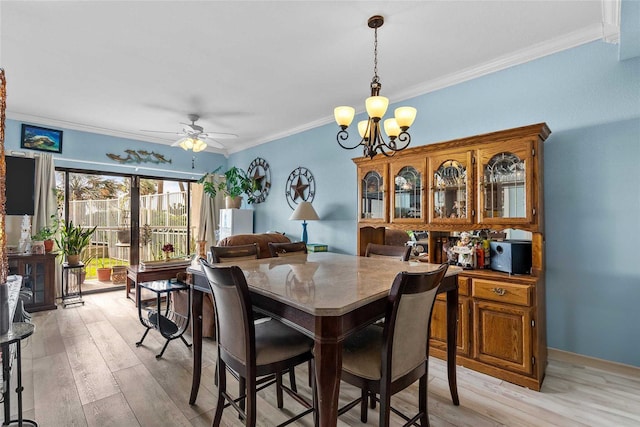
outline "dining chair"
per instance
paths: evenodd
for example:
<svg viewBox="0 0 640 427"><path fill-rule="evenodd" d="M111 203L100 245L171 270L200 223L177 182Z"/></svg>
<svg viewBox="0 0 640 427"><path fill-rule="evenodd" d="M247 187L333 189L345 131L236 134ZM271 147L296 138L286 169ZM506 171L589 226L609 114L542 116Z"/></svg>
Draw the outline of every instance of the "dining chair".
<svg viewBox="0 0 640 427"><path fill-rule="evenodd" d="M286 256L295 255L302 253L307 254L307 248L306 243L302 242L282 243L269 242L268 245L271 257L282 257Z"/></svg>
<svg viewBox="0 0 640 427"><path fill-rule="evenodd" d="M229 246L211 246L210 249L212 256L213 263L217 264L224 263L230 263L245 260L249 260L258 259L259 247L257 243L251 243L253 244ZM295 372L292 368L289 372L289 376L290 386L292 390L297 392L297 385L295 376ZM259 312L253 311L253 321L263 321L269 317ZM241 390L245 387L245 382L243 378L239 376L239 386ZM280 386L280 381L277 382L278 394L281 395ZM243 404L240 405L243 409Z"/></svg>
<svg viewBox="0 0 640 427"><path fill-rule="evenodd" d="M277 408L283 408L282 389L308 409L279 425L284 426L313 411L315 400L315 386L312 386L313 402L308 401L281 383L282 371L291 370L297 365L312 360L313 340L278 321L274 319L259 323L253 322L253 312L249 290L244 274L238 266L220 267L200 259L202 269L206 276L217 308L215 314L218 327L218 356L217 360L218 396L213 426L219 426L224 408L232 406L245 421L246 426L256 426L256 400L258 391L274 383L278 384L277 393ZM246 381L246 387L236 399L231 396L226 391L226 372L229 368ZM246 410L239 404L245 401Z"/></svg>
<svg viewBox="0 0 640 427"><path fill-rule="evenodd" d="M410 256L411 246L399 246L383 245L379 244L369 243L366 248L365 257L387 257L400 259L402 261L408 261Z"/></svg>
<svg viewBox="0 0 640 427"><path fill-rule="evenodd" d="M257 243L252 244L231 246L211 246L210 249L212 256L212 263L222 263L253 259L257 259L258 257L259 249Z"/></svg>
<svg viewBox="0 0 640 427"><path fill-rule="evenodd" d="M406 425L412 425L419 421L421 426L429 426L427 402L429 341L432 309L438 288L448 268L448 264L443 264L437 270L421 273L400 272L395 278L388 296L384 328L371 325L346 338L343 344L342 363L342 380L361 389L361 397L340 409L338 414L343 414L360 403L362 422L367 422L367 397L379 395L379 426L384 427L389 425L390 413L394 412L406 421ZM419 413L411 419L390 406L391 396L419 380L418 405Z"/></svg>

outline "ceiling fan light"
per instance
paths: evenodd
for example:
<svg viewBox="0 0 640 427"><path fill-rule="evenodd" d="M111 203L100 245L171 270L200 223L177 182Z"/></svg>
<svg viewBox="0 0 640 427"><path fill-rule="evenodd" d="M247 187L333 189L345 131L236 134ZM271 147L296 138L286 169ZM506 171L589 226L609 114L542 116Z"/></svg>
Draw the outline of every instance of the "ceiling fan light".
<svg viewBox="0 0 640 427"><path fill-rule="evenodd" d="M334 109L334 116L336 121L338 125L346 129L350 125L353 120L355 113L355 108L348 106L339 106Z"/></svg>
<svg viewBox="0 0 640 427"><path fill-rule="evenodd" d="M188 137L184 137L186 138L182 138L179 142L178 145L185 150L188 150L192 148L193 146L193 141Z"/></svg>
<svg viewBox="0 0 640 427"><path fill-rule="evenodd" d="M202 140L198 139L197 138L193 144L193 153L203 151L207 146L207 144Z"/></svg>
<svg viewBox="0 0 640 427"><path fill-rule="evenodd" d="M408 129L413 123L416 117L417 111L414 107L400 107L395 109L395 118L398 124L402 130Z"/></svg>
<svg viewBox="0 0 640 427"><path fill-rule="evenodd" d="M388 98L381 96L371 96L366 99L365 103L367 112L369 116L374 119L379 119L384 116L388 106L389 101Z"/></svg>

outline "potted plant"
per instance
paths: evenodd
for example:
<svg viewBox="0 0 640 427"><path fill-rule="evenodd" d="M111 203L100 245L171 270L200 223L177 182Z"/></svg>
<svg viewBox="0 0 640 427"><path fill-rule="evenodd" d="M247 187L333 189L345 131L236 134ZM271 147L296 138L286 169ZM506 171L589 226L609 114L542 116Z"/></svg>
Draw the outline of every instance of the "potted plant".
<svg viewBox="0 0 640 427"><path fill-rule="evenodd" d="M81 226L75 226L72 220L68 224L62 223L60 227L60 231L59 236L54 240L60 251L60 255L65 256L69 265L78 265L80 262L80 255L85 248L90 244L91 238L97 228L97 226L85 229Z"/></svg>
<svg viewBox="0 0 640 427"><path fill-rule="evenodd" d="M46 253L50 253L52 251L54 242L53 238L58 231L59 227L59 220L56 214L51 216L52 224L51 226L45 226L40 229L36 234L32 236L32 241L42 241L44 245L45 251Z"/></svg>
<svg viewBox="0 0 640 427"><path fill-rule="evenodd" d="M100 266L96 270L98 281L102 282L106 282L111 280L112 268L110 267L105 267L105 258L103 257L101 258L100 259Z"/></svg>
<svg viewBox="0 0 640 427"><path fill-rule="evenodd" d="M226 208L239 208L242 202L242 196L247 194L247 200L249 204L253 203L255 200L253 193L257 188L257 184L256 180L248 176L244 170L233 166L224 173L224 181L214 182L206 179L210 176L215 176L221 168L218 168L212 172L206 174L197 182L204 185L203 191L211 197L215 197L220 190L226 196L225 200Z"/></svg>

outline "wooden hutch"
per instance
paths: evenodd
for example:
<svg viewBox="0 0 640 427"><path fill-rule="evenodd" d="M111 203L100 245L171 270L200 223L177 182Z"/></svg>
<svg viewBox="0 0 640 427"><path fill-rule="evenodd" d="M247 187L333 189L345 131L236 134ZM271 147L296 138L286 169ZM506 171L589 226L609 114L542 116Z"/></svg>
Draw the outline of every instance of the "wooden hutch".
<svg viewBox="0 0 640 427"><path fill-rule="evenodd" d="M358 169L358 253L363 256L367 243L384 243L385 229L392 229L428 231L428 260L434 263L447 262L441 246L450 239L450 233L485 229L495 231L514 229L530 232L532 243L532 267L530 275L512 275L487 269L465 270L459 276L459 314L457 344L457 363L474 370L536 390L540 390L547 362L545 307L543 175L543 143L550 133L545 123L533 125L406 149L391 157L357 158L353 160ZM431 335L431 355L446 358L446 301L439 297L434 308Z"/></svg>

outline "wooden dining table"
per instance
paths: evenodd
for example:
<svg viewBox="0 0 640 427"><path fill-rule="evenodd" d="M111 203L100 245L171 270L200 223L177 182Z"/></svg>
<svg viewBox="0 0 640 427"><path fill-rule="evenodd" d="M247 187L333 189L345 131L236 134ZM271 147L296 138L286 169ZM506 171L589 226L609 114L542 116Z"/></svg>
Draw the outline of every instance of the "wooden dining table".
<svg viewBox="0 0 640 427"><path fill-rule="evenodd" d="M406 262L384 258L369 258L328 252L251 260L243 260L233 264L240 266L246 277L254 309L266 313L314 339L315 374L318 394L318 416L320 427L332 427L337 425L338 400L340 385L342 358L342 343L348 335L383 317L387 301L387 296L396 275L400 272L427 272L437 269L439 265L420 262ZM186 270L192 274L193 364L193 374L190 404L195 404L200 383L202 359L202 306L204 293L210 293L207 280L199 266L193 265ZM458 305L457 267L450 267L440 286L439 293L445 292L447 299L447 368L450 391L454 405L459 405L456 380L456 328Z"/></svg>

